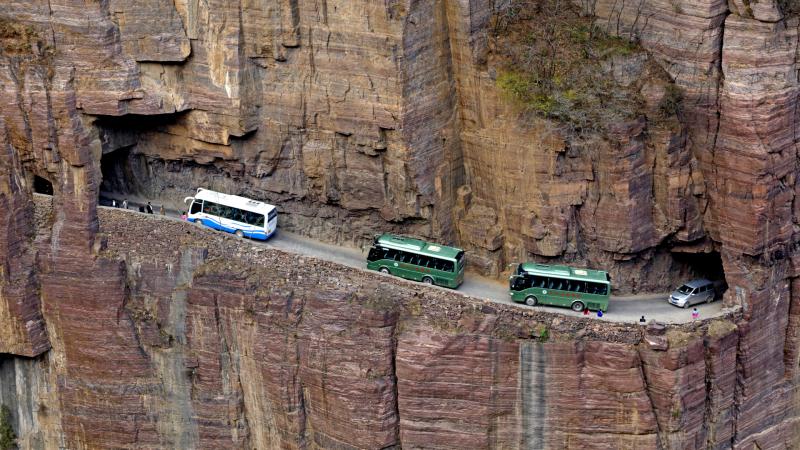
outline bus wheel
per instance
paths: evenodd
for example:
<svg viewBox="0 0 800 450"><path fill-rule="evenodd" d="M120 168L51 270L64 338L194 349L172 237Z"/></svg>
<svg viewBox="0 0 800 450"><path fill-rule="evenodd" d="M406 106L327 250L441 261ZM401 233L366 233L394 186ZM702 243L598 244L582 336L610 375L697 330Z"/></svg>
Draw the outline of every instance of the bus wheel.
<svg viewBox="0 0 800 450"><path fill-rule="evenodd" d="M236 230L235 235L240 238L243 238L244 236L242 230Z"/></svg>
<svg viewBox="0 0 800 450"><path fill-rule="evenodd" d="M431 277L427 277L427 276L423 278L422 281L425 284L431 285L433 284L433 280Z"/></svg>
<svg viewBox="0 0 800 450"><path fill-rule="evenodd" d="M538 303L538 301L536 297L534 296L529 296L525 298L525 304L529 306L536 306Z"/></svg>
<svg viewBox="0 0 800 450"><path fill-rule="evenodd" d="M574 311L579 312L583 311L585 307L583 303L579 301L572 303L571 308Z"/></svg>
<svg viewBox="0 0 800 450"><path fill-rule="evenodd" d="M379 270L379 272L386 274L390 274L390 273L389 269L385 267L381 267Z"/></svg>

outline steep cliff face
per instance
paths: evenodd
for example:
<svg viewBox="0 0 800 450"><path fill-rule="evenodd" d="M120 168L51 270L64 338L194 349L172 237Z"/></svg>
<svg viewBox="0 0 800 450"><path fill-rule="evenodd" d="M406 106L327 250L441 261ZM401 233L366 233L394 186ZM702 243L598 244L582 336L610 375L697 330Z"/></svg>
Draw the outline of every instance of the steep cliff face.
<svg viewBox="0 0 800 450"><path fill-rule="evenodd" d="M336 242L362 243L377 231L394 230L458 243L472 251L474 267L495 276L509 263L526 259L557 260L608 267L622 291L668 287L685 274L705 270L687 263L681 254L720 252L724 246L751 245L764 221L747 225L752 236L729 242L717 223L750 223L752 211L730 203L732 185L710 186L705 177L728 166L712 157L734 142L723 137L739 130L734 111L727 121L717 93L751 72L736 72L736 57L753 53L731 42L729 83L722 86L722 25L729 12L725 3L623 6L598 2L565 9L593 14L604 33L635 39L642 45L631 54L604 54L598 68L614 95L645 104L622 118L608 112L601 131L572 134L557 119L522 113L496 86L505 48L526 54L513 40L526 40L524 27L510 30L499 25L513 8L536 8L536 2L373 2L205 2L105 2L86 6L76 3L8 2L4 18L19 20L28 46L8 55L7 93L54 90L70 95L94 145L102 150L103 191L155 199L174 207L198 185L254 196L282 205L284 227ZM784 39L773 46L777 59L792 52L791 22L778 15L772 28L757 31L767 39ZM681 117L660 118L657 109L673 82L685 93ZM792 86L788 78L782 88L765 81L756 86L759 100ZM26 126L14 112L11 133L24 136ZM29 171L54 178L54 167ZM775 121L782 134L792 132L788 122ZM754 63L755 70L774 71L774 65ZM760 20L731 13L743 24ZM788 146L794 140L785 135L776 145ZM728 222L730 208L744 215ZM669 41L676 32L691 37Z"/></svg>
<svg viewBox="0 0 800 450"><path fill-rule="evenodd" d="M754 356L739 315L670 330L556 316L474 299L263 248L167 219L147 219L116 211L101 212L101 231L108 243L91 262L66 273L51 270L42 280L42 302L53 349L32 361L15 358L0 360L0 401L16 407L20 442L27 448L153 448L225 447L274 448L656 448L722 448L730 446L792 447L797 441L797 403L790 383L774 385L743 371L742 362ZM772 393L758 403L769 415L742 414L742 396ZM46 233L54 220L43 203L39 209L40 233ZM42 239L38 250L47 254L50 244Z"/></svg>
<svg viewBox="0 0 800 450"><path fill-rule="evenodd" d="M548 447L779 448L799 445L800 299L797 268L796 153L798 19L776 2L592 2L576 5L608 34L638 41L636 51L602 60L604 75L644 103L638 115L605 124L602 130L574 136L555 118L523 112L497 87L503 41L495 22L514 2L412 1L100 1L0 1L0 354L0 397L11 408L23 448L172 447ZM208 236L173 224L154 225L110 214L99 231L96 203L101 189L177 203L198 185L253 196L280 204L282 227L340 242L360 242L377 230L393 230L460 243L470 251L472 264L494 275L519 259L562 260L607 267L621 291L668 286L685 273L704 271L679 254L718 254L730 289L724 302L741 307L741 314L693 328L648 331L534 314L405 285ZM39 209L38 233L31 194L35 180L53 185L53 215ZM656 120L655 109L674 84L684 97L679 114Z"/></svg>

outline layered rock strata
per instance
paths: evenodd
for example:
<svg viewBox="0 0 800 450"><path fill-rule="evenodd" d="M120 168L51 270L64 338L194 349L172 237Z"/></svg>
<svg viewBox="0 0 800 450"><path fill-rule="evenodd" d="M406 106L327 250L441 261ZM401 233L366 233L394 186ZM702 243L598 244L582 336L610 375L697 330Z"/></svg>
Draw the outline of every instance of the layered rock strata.
<svg viewBox="0 0 800 450"><path fill-rule="evenodd" d="M756 444L766 447L796 442L796 400L782 392L758 405L777 427L764 435L759 413L741 414L743 397L770 391L771 381L741 370L751 357L774 367L774 354L756 355L745 321L737 315L671 329L607 323L593 319L569 318L479 300L260 247L184 223L104 209L100 228L108 243L93 262L77 270L84 281L80 285L63 283L68 278L55 271L42 279L43 311L54 340L50 356L26 363L8 359L0 365L0 378L13 381L15 395L0 397L25 412L31 403L50 406L54 395L58 400L57 412L42 407L19 426L20 442L71 447L128 447L403 448L618 448L623 447L710 448ZM38 385L37 376L64 379L45 394ZM39 213L40 233L46 233L54 217ZM40 251L48 251L47 240L41 240Z"/></svg>
<svg viewBox="0 0 800 450"><path fill-rule="evenodd" d="M24 448L171 447L539 447L793 448L800 442L796 210L796 164L797 20L774 2L599 2L583 5L609 33L636 39L642 48L603 67L616 83L638 89L645 113L609 126L607 132L574 139L553 121L519 114L495 89L492 24L505 5L485 1L375 2L82 2L0 2L0 208L0 354L0 393ZM282 206L282 226L336 241L360 242L375 230L393 230L464 244L474 265L491 274L520 259L558 260L607 267L621 290L664 287L693 272L673 254L718 251L729 287L725 303L741 307L741 314L683 329L642 329L529 313L271 252L167 223L158 226L110 212L99 237L96 203L102 181L107 188L177 201L198 185L270 200ZM53 184L54 211L34 235L32 187L38 178ZM683 109L664 126L650 117L672 82L683 91Z"/></svg>

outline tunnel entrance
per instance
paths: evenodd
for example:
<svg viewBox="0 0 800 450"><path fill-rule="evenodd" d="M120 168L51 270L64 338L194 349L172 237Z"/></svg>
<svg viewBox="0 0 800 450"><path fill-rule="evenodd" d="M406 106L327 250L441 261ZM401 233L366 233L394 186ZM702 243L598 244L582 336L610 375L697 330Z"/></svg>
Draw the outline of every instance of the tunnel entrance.
<svg viewBox="0 0 800 450"><path fill-rule="evenodd" d="M109 206L113 206L117 203L121 204L123 200L130 195L133 189L131 185L133 178L128 161L130 157L130 147L123 148L104 153L101 159L101 167L102 179L98 201L100 205Z"/></svg>
<svg viewBox="0 0 800 450"><path fill-rule="evenodd" d="M49 195L53 195L54 192L52 183L48 180L39 176L34 176L33 185L34 192Z"/></svg>
<svg viewBox="0 0 800 450"><path fill-rule="evenodd" d="M725 275L722 260L719 252L715 251L710 252L696 253L679 253L677 252L672 254L675 262L684 268L684 275L687 281L697 278L705 278L715 283L719 292L723 291L728 287L725 283Z"/></svg>
<svg viewBox="0 0 800 450"><path fill-rule="evenodd" d="M101 159L102 182L100 186L98 202L103 206L120 206L125 200L132 210L150 202L157 207L163 206L170 210L184 210L183 198L195 192L193 185L203 186L207 183L192 169L198 166L177 161L167 161L139 153L134 145L104 153Z"/></svg>

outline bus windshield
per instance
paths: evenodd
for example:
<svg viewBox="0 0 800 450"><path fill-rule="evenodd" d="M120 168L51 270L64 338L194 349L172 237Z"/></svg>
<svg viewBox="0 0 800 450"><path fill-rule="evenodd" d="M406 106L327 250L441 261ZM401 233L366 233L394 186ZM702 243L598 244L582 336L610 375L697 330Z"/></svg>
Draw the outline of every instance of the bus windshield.
<svg viewBox="0 0 800 450"><path fill-rule="evenodd" d="M462 267L464 264L464 257L465 255L463 251L462 251L458 253L457 254L455 258L459 267Z"/></svg>

